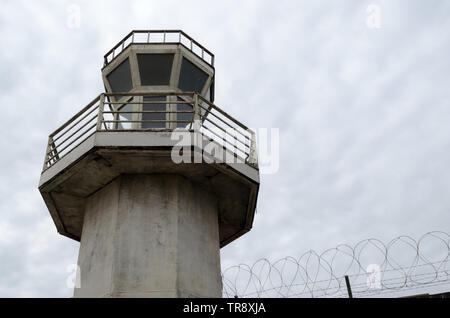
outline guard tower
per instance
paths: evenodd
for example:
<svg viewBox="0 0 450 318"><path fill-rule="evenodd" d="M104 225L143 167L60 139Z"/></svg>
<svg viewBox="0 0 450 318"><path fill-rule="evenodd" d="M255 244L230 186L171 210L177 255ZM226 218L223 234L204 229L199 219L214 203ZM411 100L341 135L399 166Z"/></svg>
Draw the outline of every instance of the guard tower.
<svg viewBox="0 0 450 318"><path fill-rule="evenodd" d="M214 55L183 32L178 31L132 31L105 55L102 76L106 90L49 136L44 165L39 184L39 189L60 234L81 242L78 260L81 287L74 290L74 297L222 297L222 286L220 264L220 249L250 230L252 226L259 186L259 179L254 132L229 115L214 104Z"/></svg>

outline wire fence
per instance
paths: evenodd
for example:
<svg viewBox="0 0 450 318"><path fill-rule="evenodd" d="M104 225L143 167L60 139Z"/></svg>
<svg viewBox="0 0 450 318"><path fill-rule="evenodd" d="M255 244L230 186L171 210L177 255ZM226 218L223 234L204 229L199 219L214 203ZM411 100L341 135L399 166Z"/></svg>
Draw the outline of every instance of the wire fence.
<svg viewBox="0 0 450 318"><path fill-rule="evenodd" d="M407 296L425 290L450 289L450 236L447 232L435 231L425 234L417 240L409 236L399 236L386 243L376 239L367 239L359 242L353 246L343 244L324 251L320 254L312 250L302 254L299 258L288 256L272 262L266 259L260 259L252 265L241 264L227 268L222 272L223 290L223 297L256 298L265 298L340 297L349 297L348 286L353 297L378 297ZM350 284L346 285L346 276Z"/></svg>

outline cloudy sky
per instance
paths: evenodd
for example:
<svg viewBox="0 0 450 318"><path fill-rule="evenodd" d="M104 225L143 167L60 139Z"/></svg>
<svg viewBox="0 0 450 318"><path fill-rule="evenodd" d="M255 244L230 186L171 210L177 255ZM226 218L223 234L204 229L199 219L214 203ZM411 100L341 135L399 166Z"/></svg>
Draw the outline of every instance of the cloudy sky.
<svg viewBox="0 0 450 318"><path fill-rule="evenodd" d="M252 232L222 249L222 267L243 263L251 263L262 257L274 260L288 255L297 256L310 249L321 251L342 243L353 244L370 236L386 241L400 235L409 235L417 239L424 233L435 230L450 232L450 87L450 2L442 0L390 1L375 0L305 1L33 1L3 0L0 15L0 104L2 108L0 175L0 297L70 297L73 291L66 286L68 266L76 263L79 243L58 235L37 188L48 135L104 90L100 74L104 54L132 29L182 29L216 55L216 104L247 125L256 128L280 128L278 173L262 175L257 214ZM374 18L370 5L380 10L379 21ZM72 17L79 8L79 25Z"/></svg>

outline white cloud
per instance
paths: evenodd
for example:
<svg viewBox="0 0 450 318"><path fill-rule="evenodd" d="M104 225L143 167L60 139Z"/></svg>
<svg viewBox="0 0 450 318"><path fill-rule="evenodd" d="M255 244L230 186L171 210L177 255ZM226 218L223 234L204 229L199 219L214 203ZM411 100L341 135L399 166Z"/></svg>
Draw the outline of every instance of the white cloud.
<svg viewBox="0 0 450 318"><path fill-rule="evenodd" d="M5 49L0 51L0 103L3 109L0 144L2 148L0 184L0 271L5 274L0 278L0 296L69 296L73 293L65 287L67 265L76 262L78 243L57 235L47 210L36 189L48 134L94 98L103 88L100 75L103 54L132 29L181 28L216 54L216 103L245 124L254 127L280 128L281 148L279 174L263 177L254 227L251 232L222 250L222 265L252 262L261 257L275 258L290 255L297 256L309 249L323 250L341 243L352 243L374 235L385 240L402 233L417 237L426 232L437 229L448 231L450 200L447 191L450 187L450 148L448 75L450 71L449 4L441 1L418 1L347 1L334 4L329 1L191 1L187 3L176 1L47 1L6 1L0 13L0 35ZM379 4L382 10L382 27L374 31L366 27L366 6L373 2ZM78 2L81 10L80 28L67 28L67 6Z"/></svg>

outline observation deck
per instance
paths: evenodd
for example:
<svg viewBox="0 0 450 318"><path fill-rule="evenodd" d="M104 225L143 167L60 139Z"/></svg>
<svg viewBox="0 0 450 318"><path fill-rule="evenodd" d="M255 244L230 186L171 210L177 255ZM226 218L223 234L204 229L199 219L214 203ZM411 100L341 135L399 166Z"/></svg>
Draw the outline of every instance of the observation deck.
<svg viewBox="0 0 450 318"><path fill-rule="evenodd" d="M208 189L219 196L219 234L222 247L250 230L252 226L259 184L259 174L256 153L256 138L254 132L208 100L195 92L160 92L156 93L102 93L49 136L39 188L60 234L79 241L81 237L84 200L122 174L179 174L195 182L205 184ZM175 153L185 158L184 162L173 162L174 147L178 147ZM126 104L118 100L127 99ZM146 105L152 106L148 111Z"/></svg>

